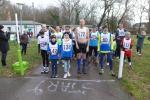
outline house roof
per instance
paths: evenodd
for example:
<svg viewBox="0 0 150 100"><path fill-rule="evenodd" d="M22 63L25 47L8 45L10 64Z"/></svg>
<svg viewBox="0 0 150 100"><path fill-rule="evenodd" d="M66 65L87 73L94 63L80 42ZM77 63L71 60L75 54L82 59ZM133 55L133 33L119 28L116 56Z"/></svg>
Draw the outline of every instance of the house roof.
<svg viewBox="0 0 150 100"><path fill-rule="evenodd" d="M35 25L33 24L37 25L41 25L43 23L39 23L31 20L25 20L27 21L22 21L22 24L25 25ZM3 25L16 25L16 21L12 21L0 20L0 24ZM18 24L20 24L20 21L18 21Z"/></svg>

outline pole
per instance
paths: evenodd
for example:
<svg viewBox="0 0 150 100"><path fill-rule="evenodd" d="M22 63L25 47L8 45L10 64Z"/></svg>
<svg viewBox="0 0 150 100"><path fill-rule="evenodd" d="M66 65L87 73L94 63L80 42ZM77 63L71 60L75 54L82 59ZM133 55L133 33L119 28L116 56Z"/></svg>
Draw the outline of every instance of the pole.
<svg viewBox="0 0 150 100"><path fill-rule="evenodd" d="M120 60L119 65L118 78L119 79L123 78L122 77L123 68L124 58L124 51L121 51Z"/></svg>
<svg viewBox="0 0 150 100"><path fill-rule="evenodd" d="M15 13L16 25L17 35L18 47L18 51L17 49L18 53L18 58L21 71L21 75L24 75L23 65L22 60L22 58L20 46L20 41L18 27L18 18L17 13Z"/></svg>
<svg viewBox="0 0 150 100"><path fill-rule="evenodd" d="M20 32L22 36L22 5L21 4L20 15L20 30L21 32Z"/></svg>
<svg viewBox="0 0 150 100"><path fill-rule="evenodd" d="M35 27L35 11L34 6L34 2L32 2L33 12L33 19L34 31L33 35L34 37L36 32Z"/></svg>

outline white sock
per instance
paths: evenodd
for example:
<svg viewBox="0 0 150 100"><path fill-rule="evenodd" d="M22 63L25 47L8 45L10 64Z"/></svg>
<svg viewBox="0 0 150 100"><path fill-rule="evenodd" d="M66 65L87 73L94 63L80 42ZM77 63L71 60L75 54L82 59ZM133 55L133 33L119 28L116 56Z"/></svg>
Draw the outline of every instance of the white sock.
<svg viewBox="0 0 150 100"><path fill-rule="evenodd" d="M129 66L131 66L131 62L129 62Z"/></svg>

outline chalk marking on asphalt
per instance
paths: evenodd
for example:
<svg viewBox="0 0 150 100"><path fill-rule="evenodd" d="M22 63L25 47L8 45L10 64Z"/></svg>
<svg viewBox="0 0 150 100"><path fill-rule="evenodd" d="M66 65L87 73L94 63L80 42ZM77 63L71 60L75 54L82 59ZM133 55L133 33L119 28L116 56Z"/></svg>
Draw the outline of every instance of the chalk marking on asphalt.
<svg viewBox="0 0 150 100"><path fill-rule="evenodd" d="M29 79L37 78L48 79L52 80L56 80L57 82L57 80L62 81L69 81L82 82L99 82L97 83L104 82L113 82L117 81L112 79L110 80L83 80L73 79L69 79L57 78L53 79L55 78L42 77L24 77L27 78L31 78Z"/></svg>
<svg viewBox="0 0 150 100"><path fill-rule="evenodd" d="M34 95L41 95L43 93L43 89L41 89L39 88L41 84L45 83L46 80L41 81L38 85L35 85L37 86L33 89L28 89L27 92L32 92L36 94Z"/></svg>

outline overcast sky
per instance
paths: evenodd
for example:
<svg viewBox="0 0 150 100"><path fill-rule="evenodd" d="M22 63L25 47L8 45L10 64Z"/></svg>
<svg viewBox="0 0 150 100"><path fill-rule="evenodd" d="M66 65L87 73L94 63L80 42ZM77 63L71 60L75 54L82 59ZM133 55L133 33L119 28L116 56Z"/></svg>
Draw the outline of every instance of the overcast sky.
<svg viewBox="0 0 150 100"><path fill-rule="evenodd" d="M35 7L40 7L45 8L50 5L57 5L57 0L9 0L14 4L19 3L23 3L28 5L31 6L33 1L34 5L35 3Z"/></svg>
<svg viewBox="0 0 150 100"><path fill-rule="evenodd" d="M59 6L58 3L58 1L56 0L9 0L14 4L19 3L23 3L29 6L32 6L32 2L33 2L36 8L45 8L50 5ZM132 23L139 23L139 14L140 12L136 9L134 9L135 15L134 20L136 20ZM147 18L147 13L145 13L143 19L142 17L142 22L147 22L148 21ZM137 4L138 7L138 4L144 3L142 2L146 0L137 0L138 3ZM86 0L82 0L80 0L83 2ZM87 2L91 0L87 0L85 1Z"/></svg>

